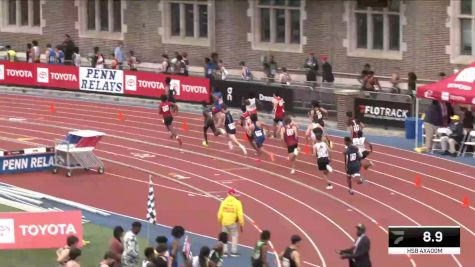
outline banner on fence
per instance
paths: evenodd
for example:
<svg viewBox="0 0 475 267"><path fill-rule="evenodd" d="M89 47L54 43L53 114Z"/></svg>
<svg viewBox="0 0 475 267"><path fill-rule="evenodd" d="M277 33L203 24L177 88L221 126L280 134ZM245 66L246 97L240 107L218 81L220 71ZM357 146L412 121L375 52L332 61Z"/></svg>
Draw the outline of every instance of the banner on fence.
<svg viewBox="0 0 475 267"><path fill-rule="evenodd" d="M12 212L0 213L0 249L33 249L56 248L65 247L67 237L74 235L80 240L79 244L81 247L83 238L82 219L81 211L65 211L63 212Z"/></svg>
<svg viewBox="0 0 475 267"><path fill-rule="evenodd" d="M407 117L412 117L412 108L411 103L397 102L384 101L364 98L356 98L355 101L355 116L360 119L365 123L370 124L374 124L397 127L404 127L404 123Z"/></svg>
<svg viewBox="0 0 475 267"><path fill-rule="evenodd" d="M249 97L250 93L254 94L256 99L259 100L262 105L262 109L267 112L271 112L273 109L272 101L274 92L278 92L285 102L285 109L287 113L292 111L292 105L294 98L294 93L291 87L280 85L267 85L252 83L245 81L230 81L212 80L212 88L219 88L223 95L223 100L226 105L230 107L240 108L242 104L242 100Z"/></svg>
<svg viewBox="0 0 475 267"><path fill-rule="evenodd" d="M123 84L123 70L102 69L81 67L79 71L80 81L80 90L96 92L101 93L122 94L124 93Z"/></svg>
<svg viewBox="0 0 475 267"><path fill-rule="evenodd" d="M7 174L23 172L29 172L46 170L51 168L53 164L54 160L54 155L53 151L48 153L35 154L25 155L14 155L10 156L0 157L0 165L1 167L0 174Z"/></svg>

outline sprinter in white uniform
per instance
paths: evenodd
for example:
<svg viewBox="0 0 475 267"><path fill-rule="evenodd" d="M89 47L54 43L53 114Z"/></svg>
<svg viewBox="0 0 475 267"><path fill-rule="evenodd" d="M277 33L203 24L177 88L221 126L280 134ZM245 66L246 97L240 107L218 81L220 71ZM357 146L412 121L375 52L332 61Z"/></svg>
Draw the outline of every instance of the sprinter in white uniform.
<svg viewBox="0 0 475 267"><path fill-rule="evenodd" d="M362 131L358 131L357 133L357 137L352 139L353 145L357 147L359 151L362 155L361 162L362 167L366 170L367 170L373 165L372 161L368 160L367 158L373 150L372 144L367 141L365 137L362 136ZM365 148L368 146L370 150L369 151ZM364 181L363 177L361 180L360 178L360 182Z"/></svg>
<svg viewBox="0 0 475 267"><path fill-rule="evenodd" d="M330 190L334 188L328 178L328 174L332 172L333 170L331 166L330 165L331 160L330 155L330 151L329 147L326 142L323 141L323 133L322 129L318 128L317 128L312 132L314 132L316 140L316 142L313 147L314 152L317 157L317 162L318 170L323 172L323 176L327 184L326 189Z"/></svg>

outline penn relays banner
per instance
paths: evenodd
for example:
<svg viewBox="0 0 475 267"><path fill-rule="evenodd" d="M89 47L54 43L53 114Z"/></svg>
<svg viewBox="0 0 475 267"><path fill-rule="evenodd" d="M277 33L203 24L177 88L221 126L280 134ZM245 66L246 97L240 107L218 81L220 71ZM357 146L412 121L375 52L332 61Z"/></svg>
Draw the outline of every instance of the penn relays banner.
<svg viewBox="0 0 475 267"><path fill-rule="evenodd" d="M52 64L36 64L21 62L14 62L0 61L0 84L9 85L15 85L31 87L38 87L53 88L67 90L78 90L97 93L153 98L157 98L164 93L166 77L170 77L171 81L170 87L176 91L175 99L188 102L200 102L205 101L209 103L210 99L210 81L206 78L172 75L148 72L128 71L82 67L67 66Z"/></svg>

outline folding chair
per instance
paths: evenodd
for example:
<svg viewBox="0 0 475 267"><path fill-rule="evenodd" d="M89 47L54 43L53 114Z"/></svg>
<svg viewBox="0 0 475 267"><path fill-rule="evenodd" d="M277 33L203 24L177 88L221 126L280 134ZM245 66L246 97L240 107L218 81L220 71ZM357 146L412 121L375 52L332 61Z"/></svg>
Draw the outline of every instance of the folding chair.
<svg viewBox="0 0 475 267"><path fill-rule="evenodd" d="M469 134L465 143L464 141L463 148L462 156L465 156L466 153L471 153L475 159L475 130L472 130ZM467 152L467 148L471 146L474 150L471 152Z"/></svg>

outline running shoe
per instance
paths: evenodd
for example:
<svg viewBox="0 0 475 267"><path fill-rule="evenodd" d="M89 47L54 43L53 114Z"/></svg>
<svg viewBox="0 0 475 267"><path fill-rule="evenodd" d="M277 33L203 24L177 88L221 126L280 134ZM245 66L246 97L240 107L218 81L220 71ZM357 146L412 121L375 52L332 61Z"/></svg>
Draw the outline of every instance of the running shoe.
<svg viewBox="0 0 475 267"><path fill-rule="evenodd" d="M290 172L291 174L295 174L295 169L292 168Z"/></svg>
<svg viewBox="0 0 475 267"><path fill-rule="evenodd" d="M177 136L177 140L179 144L180 148L182 146L182 142L181 138Z"/></svg>
<svg viewBox="0 0 475 267"><path fill-rule="evenodd" d="M202 144L204 147L208 147L208 143L205 141L203 141Z"/></svg>
<svg viewBox="0 0 475 267"><path fill-rule="evenodd" d="M270 153L270 157L272 162L276 161L275 160L275 158L273 153Z"/></svg>
<svg viewBox="0 0 475 267"><path fill-rule="evenodd" d="M333 189L333 185L330 183L328 183L326 187L327 190L329 190Z"/></svg>
<svg viewBox="0 0 475 267"><path fill-rule="evenodd" d="M238 257L241 255L238 253L231 253L230 256L233 257Z"/></svg>
<svg viewBox="0 0 475 267"><path fill-rule="evenodd" d="M241 150L242 150L244 155L247 155L247 151L244 145L240 145Z"/></svg>
<svg viewBox="0 0 475 267"><path fill-rule="evenodd" d="M233 150L234 147L231 141L228 141L228 146L230 150Z"/></svg>
<svg viewBox="0 0 475 267"><path fill-rule="evenodd" d="M326 168L328 171L328 172L332 173L333 172L333 168L328 164L327 164Z"/></svg>
<svg viewBox="0 0 475 267"><path fill-rule="evenodd" d="M354 193L352 189L349 189L348 191L350 195L354 195Z"/></svg>
<svg viewBox="0 0 475 267"><path fill-rule="evenodd" d="M298 148L294 149L294 152L293 152L295 156L298 156L299 152Z"/></svg>

